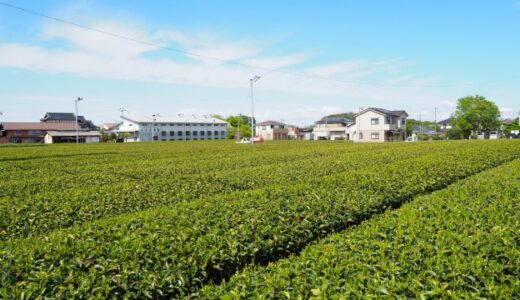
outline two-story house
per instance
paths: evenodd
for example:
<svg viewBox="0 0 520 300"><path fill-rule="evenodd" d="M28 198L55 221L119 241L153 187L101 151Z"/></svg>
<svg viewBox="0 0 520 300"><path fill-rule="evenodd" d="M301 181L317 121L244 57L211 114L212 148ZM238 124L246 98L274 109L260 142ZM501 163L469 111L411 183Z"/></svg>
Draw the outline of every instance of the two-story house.
<svg viewBox="0 0 520 300"><path fill-rule="evenodd" d="M286 124L280 122L274 121L263 121L265 122L258 123L255 129L256 136L261 137L265 140L287 140L289 131Z"/></svg>
<svg viewBox="0 0 520 300"><path fill-rule="evenodd" d="M337 117L325 117L320 120L315 122L315 125L313 129L313 132L315 139L322 140L343 140L347 139L348 124L349 125L353 123L352 119Z"/></svg>
<svg viewBox="0 0 520 300"><path fill-rule="evenodd" d="M356 142L377 142L404 141L406 138L406 125L408 114L403 110L388 110L380 108L374 108L370 107L362 111L355 115L355 123L350 125L348 128L348 138Z"/></svg>

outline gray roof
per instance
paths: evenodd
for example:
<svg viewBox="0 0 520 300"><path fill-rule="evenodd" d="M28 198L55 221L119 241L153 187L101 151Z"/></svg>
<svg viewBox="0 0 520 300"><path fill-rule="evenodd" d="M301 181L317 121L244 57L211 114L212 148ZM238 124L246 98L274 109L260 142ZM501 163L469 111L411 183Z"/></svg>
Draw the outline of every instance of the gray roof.
<svg viewBox="0 0 520 300"><path fill-rule="evenodd" d="M218 124L227 124L227 122L210 116L201 116L185 114L179 114L173 117L167 116L157 116L154 121L153 116L135 115L126 114L121 116L121 118L137 123L153 123L151 122L160 123L195 123Z"/></svg>
<svg viewBox="0 0 520 300"><path fill-rule="evenodd" d="M257 126L267 126L274 125L285 126L286 124L276 121L267 120L269 121L264 121L260 123L257 124Z"/></svg>
<svg viewBox="0 0 520 300"><path fill-rule="evenodd" d="M352 120L348 118L338 117L325 117L320 120L315 122L317 124L339 124L337 123L345 124L349 124L354 122Z"/></svg>
<svg viewBox="0 0 520 300"><path fill-rule="evenodd" d="M74 131L70 131L66 132L62 131L47 131L47 134L51 136L59 137L68 136L66 137L71 136L71 137L76 136L76 132ZM100 136L100 132L98 131L79 131L78 134L80 136Z"/></svg>
<svg viewBox="0 0 520 300"><path fill-rule="evenodd" d="M452 118L447 118L449 119L442 120L436 123L439 124L451 124L452 120Z"/></svg>
<svg viewBox="0 0 520 300"><path fill-rule="evenodd" d="M43 118L41 120L42 122L49 121L59 121L57 120L66 121L71 121L75 122L75 115L72 113L52 112L47 112Z"/></svg>
<svg viewBox="0 0 520 300"><path fill-rule="evenodd" d="M361 114L365 112L370 110L381 113L381 114L394 116L398 117L402 115L402 114L406 114L408 116L407 112L404 110L389 110L381 108L378 108L371 107L367 108L362 111L361 110ZM359 115L360 114L356 114L355 116Z"/></svg>
<svg viewBox="0 0 520 300"><path fill-rule="evenodd" d="M372 109L380 112L384 114L395 116L399 117L400 116L403 114L409 115L403 110L388 110L381 108L370 108Z"/></svg>

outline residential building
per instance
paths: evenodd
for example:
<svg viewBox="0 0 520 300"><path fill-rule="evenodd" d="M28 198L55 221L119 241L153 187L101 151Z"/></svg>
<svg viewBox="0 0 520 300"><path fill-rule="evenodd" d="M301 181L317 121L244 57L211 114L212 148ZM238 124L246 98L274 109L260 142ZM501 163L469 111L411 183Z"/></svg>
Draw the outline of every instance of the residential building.
<svg viewBox="0 0 520 300"><path fill-rule="evenodd" d="M97 127L90 120L86 120L83 116L78 116L78 126L76 126L76 118L74 113L46 113L44 117L38 122L2 122L2 129L0 136L0 143L27 143L76 142L76 130L79 131L79 142L92 142L99 141L100 134ZM51 133L48 138L48 133Z"/></svg>
<svg viewBox="0 0 520 300"><path fill-rule="evenodd" d="M256 131L255 129L256 136L263 138L263 140L287 140L289 131L286 124L276 121L264 121L256 125Z"/></svg>
<svg viewBox="0 0 520 300"><path fill-rule="evenodd" d="M125 115L121 116L122 122L118 124L114 131L121 135L125 135L125 141L129 142L138 141L173 141L196 140L202 140L227 139L228 123L222 120L211 117L179 114L177 117L155 116Z"/></svg>
<svg viewBox="0 0 520 300"><path fill-rule="evenodd" d="M75 132L76 128L75 123L54 123L32 122L2 122L2 130L0 136L0 143L40 143L44 141L44 137L48 130L70 132Z"/></svg>
<svg viewBox="0 0 520 300"><path fill-rule="evenodd" d="M313 132L315 139L322 140L343 140L347 139L348 124L349 125L353 123L352 119L337 117L325 117L320 120L316 122L314 127Z"/></svg>
<svg viewBox="0 0 520 300"><path fill-rule="evenodd" d="M76 123L76 116L74 113L52 112L47 112L44 117L39 120L45 123ZM95 126L92 121L88 120L83 116L78 116L78 126L79 130L84 130L99 131L99 127Z"/></svg>
<svg viewBox="0 0 520 300"><path fill-rule="evenodd" d="M439 126L440 131L446 131L452 128L451 121L452 123L452 118L449 118L438 122L437 123Z"/></svg>
<svg viewBox="0 0 520 300"><path fill-rule="evenodd" d="M48 144L59 143L75 143L77 139L79 143L99 143L101 136L99 131L77 131L79 132L73 131L47 131L47 132L44 138L44 143Z"/></svg>
<svg viewBox="0 0 520 300"><path fill-rule="evenodd" d="M300 131L301 139L306 140L314 140L314 136L313 129L312 127L307 127L305 128L301 128Z"/></svg>
<svg viewBox="0 0 520 300"><path fill-rule="evenodd" d="M348 126L348 139L352 140L355 142L377 142L404 141L406 138L406 125L408 114L403 110L388 110L380 108L374 108L370 107L361 111L355 115L355 123Z"/></svg>
<svg viewBox="0 0 520 300"><path fill-rule="evenodd" d="M301 130L298 126L292 125L288 125L286 126L288 131L287 136L288 139L293 140L302 139L303 137Z"/></svg>

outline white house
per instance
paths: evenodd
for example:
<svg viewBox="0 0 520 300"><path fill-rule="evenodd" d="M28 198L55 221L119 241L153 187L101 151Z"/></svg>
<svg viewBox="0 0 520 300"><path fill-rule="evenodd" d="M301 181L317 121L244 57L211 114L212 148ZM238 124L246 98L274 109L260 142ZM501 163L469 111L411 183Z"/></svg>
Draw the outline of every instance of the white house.
<svg viewBox="0 0 520 300"><path fill-rule="evenodd" d="M180 114L175 117L156 116L155 119L153 116L125 115L121 116L122 121L117 127L116 132L121 135L126 135L125 139L127 142L140 141L175 141L198 140L202 140L227 139L228 123L222 120L208 116L204 116L186 115Z"/></svg>
<svg viewBox="0 0 520 300"><path fill-rule="evenodd" d="M347 139L348 125L353 124L352 120L347 118L331 117L325 117L320 120L316 122L314 127L313 132L315 139L322 140L343 140Z"/></svg>
<svg viewBox="0 0 520 300"><path fill-rule="evenodd" d="M286 124L280 122L274 121L264 121L256 125L255 130L256 136L262 137L265 140L287 140L289 131Z"/></svg>
<svg viewBox="0 0 520 300"><path fill-rule="evenodd" d="M370 107L362 111L355 115L355 123L348 126L348 138L356 142L377 142L404 141L406 138L406 125L408 114L403 110L392 110L392 111L380 108L374 108Z"/></svg>
<svg viewBox="0 0 520 300"><path fill-rule="evenodd" d="M48 144L59 143L71 143L76 142L76 138L80 143L99 143L101 135L99 131L78 131L77 133L74 131L48 131L44 137L44 143Z"/></svg>

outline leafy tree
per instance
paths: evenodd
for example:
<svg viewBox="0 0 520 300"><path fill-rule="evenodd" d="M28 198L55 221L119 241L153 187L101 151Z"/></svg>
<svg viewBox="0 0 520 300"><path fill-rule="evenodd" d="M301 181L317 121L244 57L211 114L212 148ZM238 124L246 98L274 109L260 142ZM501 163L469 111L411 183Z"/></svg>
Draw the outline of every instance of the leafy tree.
<svg viewBox="0 0 520 300"><path fill-rule="evenodd" d="M406 122L406 131L408 136L411 135L413 130L414 126L418 126L421 125L423 129L429 128L434 129L437 127L437 130L439 133L440 129L439 125L434 122L430 121L421 121L410 118L408 118Z"/></svg>
<svg viewBox="0 0 520 300"><path fill-rule="evenodd" d="M351 112L346 112L344 113L332 114L325 117L332 118L346 118L354 120L354 115L357 113Z"/></svg>
<svg viewBox="0 0 520 300"><path fill-rule="evenodd" d="M452 116L452 124L463 132L464 137L467 137L473 133L474 134L479 131L488 131L496 129L500 126L500 112L496 104L477 94L476 96L468 96L459 99L456 110Z"/></svg>
<svg viewBox="0 0 520 300"><path fill-rule="evenodd" d="M519 118L516 118L515 120L514 118L512 122L507 124L503 124L503 129L505 134L507 134L511 133L512 130L520 130Z"/></svg>
<svg viewBox="0 0 520 300"><path fill-rule="evenodd" d="M241 115L236 115L238 116L230 116L224 121L228 122L229 126L231 127L228 131L228 138L232 139L237 137L236 136L238 132L239 133L241 138L242 137L251 137L250 117Z"/></svg>

